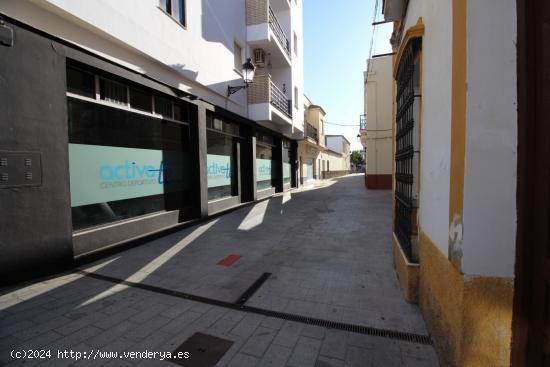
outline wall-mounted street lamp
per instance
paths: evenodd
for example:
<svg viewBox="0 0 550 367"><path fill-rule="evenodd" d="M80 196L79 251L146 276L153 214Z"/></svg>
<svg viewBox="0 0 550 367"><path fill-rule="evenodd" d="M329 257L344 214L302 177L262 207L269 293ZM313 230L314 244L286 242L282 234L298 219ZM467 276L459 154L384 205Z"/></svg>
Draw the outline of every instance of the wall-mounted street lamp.
<svg viewBox="0 0 550 367"><path fill-rule="evenodd" d="M246 62L242 65L243 69L243 73L244 85L242 86L235 86L237 87L228 86L227 94L228 98L231 94L237 93L236 92L241 89L246 89L253 81L255 71L255 67L251 61L251 58L248 58Z"/></svg>

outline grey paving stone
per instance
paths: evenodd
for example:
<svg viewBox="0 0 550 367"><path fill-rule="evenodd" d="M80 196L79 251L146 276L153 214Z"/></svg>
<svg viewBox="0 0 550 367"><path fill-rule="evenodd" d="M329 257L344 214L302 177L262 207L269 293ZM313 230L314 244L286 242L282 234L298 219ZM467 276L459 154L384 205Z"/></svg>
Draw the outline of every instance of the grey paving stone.
<svg viewBox="0 0 550 367"><path fill-rule="evenodd" d="M157 315L143 323L140 324L133 328L129 330L125 337L133 341L139 341L145 338L152 333L167 324L173 321L172 319L163 316Z"/></svg>
<svg viewBox="0 0 550 367"><path fill-rule="evenodd" d="M125 321L107 330L97 329L101 331L96 335L91 338L86 339L86 343L96 348L101 348L111 343L121 337L125 336L128 332L137 325L128 321Z"/></svg>
<svg viewBox="0 0 550 367"><path fill-rule="evenodd" d="M326 328L321 327L313 325L306 325L303 329L301 335L312 338L318 339L322 339L326 336L325 335Z"/></svg>
<svg viewBox="0 0 550 367"><path fill-rule="evenodd" d="M23 320L23 321L18 322L5 327L1 329L0 330L0 338L2 338L11 335L17 335L17 333L26 329L36 327L37 325L38 324L27 320Z"/></svg>
<svg viewBox="0 0 550 367"><path fill-rule="evenodd" d="M64 336L54 331L50 330L43 333L30 339L25 340L20 342L17 345L9 343L14 347L23 348L37 349L45 346L57 340L61 339Z"/></svg>
<svg viewBox="0 0 550 367"><path fill-rule="evenodd" d="M125 335L102 347L102 351L107 351L121 353L125 351L137 351L141 349L141 344L129 339ZM91 346L89 350L93 349ZM148 341L151 338L147 338Z"/></svg>
<svg viewBox="0 0 550 367"><path fill-rule="evenodd" d="M304 337L300 337L288 362L288 367L303 367L314 366L317 359L321 344L320 340Z"/></svg>
<svg viewBox="0 0 550 367"><path fill-rule="evenodd" d="M347 341L349 333L344 331L329 329L326 333L322 346L320 353L321 355L338 359L344 360L346 355L347 347Z"/></svg>
<svg viewBox="0 0 550 367"><path fill-rule="evenodd" d="M344 361L339 359L327 357L325 356L319 356L315 364L315 367L343 367L344 365Z"/></svg>
<svg viewBox="0 0 550 367"><path fill-rule="evenodd" d="M224 335L223 338L230 340L234 342L231 347L218 362L215 367L226 367L231 361L235 355L239 353L239 351L245 343L247 339L233 335L227 336Z"/></svg>
<svg viewBox="0 0 550 367"><path fill-rule="evenodd" d="M371 349L376 347L377 344L388 342L386 343L392 343L392 340L390 339L355 333L349 333L347 341L349 345L358 347Z"/></svg>
<svg viewBox="0 0 550 367"><path fill-rule="evenodd" d="M70 323L73 321L63 316L59 316L49 321L44 323L36 324L34 327L30 327L22 330L17 331L15 335L22 340L31 340L41 334L52 331L54 329Z"/></svg>
<svg viewBox="0 0 550 367"><path fill-rule="evenodd" d="M273 342L275 344L288 347L293 347L297 342L304 327L304 325L296 322L290 321L286 321L281 328L279 332Z"/></svg>
<svg viewBox="0 0 550 367"><path fill-rule="evenodd" d="M184 300L179 300L179 301L169 308L162 311L161 314L162 315L173 319L184 313L186 311L190 309L194 304L192 301Z"/></svg>
<svg viewBox="0 0 550 367"><path fill-rule="evenodd" d="M161 331L173 334L180 333L187 328L187 326L203 315L200 313L189 310L184 313L171 321L164 326L160 329Z"/></svg>
<svg viewBox="0 0 550 367"><path fill-rule="evenodd" d="M231 362L226 366L231 367L252 367L259 366L258 361L259 363L259 359L255 357L249 355L239 353L239 354L235 355Z"/></svg>
<svg viewBox="0 0 550 367"><path fill-rule="evenodd" d="M93 313L77 319L70 322L65 323L61 326L55 329L55 331L63 335L67 335L71 334L87 325L91 325L98 326L97 324L99 323L107 317L105 314L97 313Z"/></svg>
<svg viewBox="0 0 550 367"><path fill-rule="evenodd" d="M130 317L128 321L139 323L145 322L154 317L163 311L170 307L165 304L161 303L155 303L146 309ZM125 311L129 306L128 304L123 310L119 310L118 312Z"/></svg>
<svg viewBox="0 0 550 367"><path fill-rule="evenodd" d="M271 344L271 345L265 353L258 366L265 367L282 367L286 366L286 364L292 352L292 348L281 346L275 344Z"/></svg>
<svg viewBox="0 0 550 367"><path fill-rule="evenodd" d="M205 313L195 321L193 323L193 327L199 329L205 329L210 327L226 314L230 311L225 308L218 307L214 307Z"/></svg>
<svg viewBox="0 0 550 367"><path fill-rule="evenodd" d="M143 360L136 364L134 365L137 367L172 367L177 366L173 364L173 363L156 359L146 359L148 360Z"/></svg>
<svg viewBox="0 0 550 367"><path fill-rule="evenodd" d="M374 365L372 357L372 350L368 349L359 348L359 347L350 346L347 350L345 362L345 367L371 367L369 366L376 367L395 367L393 366L387 366L383 364L381 365Z"/></svg>
<svg viewBox="0 0 550 367"><path fill-rule="evenodd" d="M259 326L256 330L252 336L248 340L245 345L241 348L240 352L258 357L261 357L267 349L271 343L277 332L275 330Z"/></svg>
<svg viewBox="0 0 550 367"><path fill-rule="evenodd" d="M271 317L267 317L262 321L261 326L267 327L272 329L279 330L282 326L284 324L284 320L282 319Z"/></svg>
<svg viewBox="0 0 550 367"><path fill-rule="evenodd" d="M433 347L432 346L412 343L405 342L401 342L399 345L401 351L402 361L405 366L426 366L435 367L439 366L438 357Z"/></svg>
<svg viewBox="0 0 550 367"><path fill-rule="evenodd" d="M94 338L101 334L102 330L94 326L88 325L76 331L72 334L56 340L47 346L52 348L56 347L60 349L69 349L73 346L85 341L88 342L90 338Z"/></svg>
<svg viewBox="0 0 550 367"><path fill-rule="evenodd" d="M402 366L405 367L432 367L439 366L436 361L410 356L406 356L404 357L403 358L403 362Z"/></svg>
<svg viewBox="0 0 550 367"><path fill-rule="evenodd" d="M264 316L253 314L246 314L244 318L231 330L231 334L247 338L253 333L263 320Z"/></svg>
<svg viewBox="0 0 550 367"><path fill-rule="evenodd" d="M12 336L8 336L0 338L0 358L3 358L2 357L6 351L16 347L20 345L20 344L24 342L20 339L16 337ZM60 335L57 336L61 337Z"/></svg>
<svg viewBox="0 0 550 367"><path fill-rule="evenodd" d="M190 310L196 312L202 313L206 313L208 311L214 306L198 302L194 302L194 303Z"/></svg>
<svg viewBox="0 0 550 367"><path fill-rule="evenodd" d="M116 359L118 360L113 360L106 363L104 366L109 367L130 367L134 365L129 361L124 360L120 359Z"/></svg>
<svg viewBox="0 0 550 367"><path fill-rule="evenodd" d="M124 300L126 299L119 300L107 299L102 302L114 301L108 306L101 309L101 312L108 314L115 314L132 307L137 305L131 300ZM150 309L143 311L143 315L148 315L154 313L154 311ZM143 320L136 319L138 322ZM140 316L140 313L136 314ZM131 317L136 317L135 315Z"/></svg>
<svg viewBox="0 0 550 367"><path fill-rule="evenodd" d="M432 346L414 343L404 342L404 341L399 343L399 347L403 356L408 356L420 358L424 358L437 359L437 355L436 355L433 347Z"/></svg>
<svg viewBox="0 0 550 367"><path fill-rule="evenodd" d="M401 354L399 349L390 344L382 344L382 343L377 346L371 350L373 365L376 366L400 367L403 364Z"/></svg>
<svg viewBox="0 0 550 367"><path fill-rule="evenodd" d="M231 329L232 329L244 318L245 314L241 312L236 312L232 310L228 312L223 316L219 319L212 325L208 328L208 332L214 335L224 335L229 333Z"/></svg>

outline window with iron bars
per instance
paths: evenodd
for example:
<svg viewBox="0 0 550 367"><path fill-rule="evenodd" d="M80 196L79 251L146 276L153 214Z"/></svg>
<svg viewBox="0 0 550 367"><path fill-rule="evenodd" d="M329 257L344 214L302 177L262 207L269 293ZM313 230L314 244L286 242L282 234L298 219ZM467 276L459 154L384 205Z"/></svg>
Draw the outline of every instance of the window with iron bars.
<svg viewBox="0 0 550 367"><path fill-rule="evenodd" d="M416 197L414 181L416 176L415 151L416 138L415 133L415 97L421 97L415 93L415 87L418 82L417 57L421 48L421 38L409 42L405 49L399 64L396 78L397 88L396 101L397 109L396 113L395 158L395 206L394 231L405 254L410 262L416 262L416 257L411 237L416 230L413 226L412 221L413 217L416 213Z"/></svg>

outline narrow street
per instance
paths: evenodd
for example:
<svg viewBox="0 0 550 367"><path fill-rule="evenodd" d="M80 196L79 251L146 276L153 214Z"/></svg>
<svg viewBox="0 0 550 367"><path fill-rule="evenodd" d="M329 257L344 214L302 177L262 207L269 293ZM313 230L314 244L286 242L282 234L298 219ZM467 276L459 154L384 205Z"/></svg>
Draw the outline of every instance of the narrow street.
<svg viewBox="0 0 550 367"><path fill-rule="evenodd" d="M342 178L324 181L321 186L288 192L232 212L83 266L73 272L10 291L0 296L0 364L23 365L22 361L13 361L9 353L15 349L39 349L85 351L173 351L197 331L234 342L216 366L294 366L298 367L379 366L439 366L418 306L404 302L394 271L391 249L391 192L364 190L364 175L349 175ZM175 365L166 361L126 358L89 361L96 365ZM24 365L72 365L75 359L28 359ZM189 366L194 366L193 359L197 352L190 350Z"/></svg>

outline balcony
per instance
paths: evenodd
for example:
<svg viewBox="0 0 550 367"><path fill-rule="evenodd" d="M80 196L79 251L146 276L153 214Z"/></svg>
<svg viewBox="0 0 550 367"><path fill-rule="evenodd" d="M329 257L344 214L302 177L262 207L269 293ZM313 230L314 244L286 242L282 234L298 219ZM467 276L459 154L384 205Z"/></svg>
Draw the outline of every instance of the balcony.
<svg viewBox="0 0 550 367"><path fill-rule="evenodd" d="M289 118L292 118L292 106L291 99L288 99L284 93L270 80L270 104L275 107Z"/></svg>
<svg viewBox="0 0 550 367"><path fill-rule="evenodd" d="M361 115L360 116L360 125L359 123L360 130L360 138L362 146L365 148L367 147L367 119L365 114Z"/></svg>
<svg viewBox="0 0 550 367"><path fill-rule="evenodd" d="M272 31L289 58L291 57L290 47L290 43L276 17L271 7L269 7L269 24Z"/></svg>
<svg viewBox="0 0 550 367"><path fill-rule="evenodd" d="M266 55L269 55L269 61L275 68L285 66L291 66L291 47L290 40L288 36L291 28L290 21L290 6L287 0L246 0L247 43L253 49L259 48L264 50Z"/></svg>
<svg viewBox="0 0 550 367"><path fill-rule="evenodd" d="M318 144L319 143L318 132L317 128L316 128L312 125L306 122L305 123L305 136L313 140Z"/></svg>
<svg viewBox="0 0 550 367"><path fill-rule="evenodd" d="M287 125L288 124L292 125L292 100L287 97L286 93L281 90L272 79L271 75L267 74L255 75L253 83L249 86L248 91L249 115L250 118L257 121L272 121L276 123Z"/></svg>
<svg viewBox="0 0 550 367"><path fill-rule="evenodd" d="M364 114L362 115L360 115L360 130L366 130L367 128L367 124L366 115Z"/></svg>

